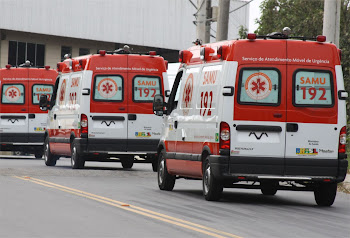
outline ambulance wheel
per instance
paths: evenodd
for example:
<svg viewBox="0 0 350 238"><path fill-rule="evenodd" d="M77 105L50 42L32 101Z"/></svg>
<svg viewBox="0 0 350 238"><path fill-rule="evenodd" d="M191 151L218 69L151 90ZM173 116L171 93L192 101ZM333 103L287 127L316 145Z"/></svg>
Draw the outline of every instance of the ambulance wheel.
<svg viewBox="0 0 350 238"><path fill-rule="evenodd" d="M152 161L152 168L153 172L157 172L158 168L158 158L155 156Z"/></svg>
<svg viewBox="0 0 350 238"><path fill-rule="evenodd" d="M48 166L54 166L56 165L57 157L58 156L53 155L50 150L49 142L49 138L47 136L44 143L44 156L45 164Z"/></svg>
<svg viewBox="0 0 350 238"><path fill-rule="evenodd" d="M134 161L134 156L128 156L130 157L120 158L122 166L125 169L131 169L133 167Z"/></svg>
<svg viewBox="0 0 350 238"><path fill-rule="evenodd" d="M277 181L264 181L259 183L261 183L261 191L263 195L272 196L276 194L278 189L277 188L279 184L279 182Z"/></svg>
<svg viewBox="0 0 350 238"><path fill-rule="evenodd" d="M75 141L74 140L71 146L71 165L72 169L83 169L85 164L85 161L81 154L78 152L77 145Z"/></svg>
<svg viewBox="0 0 350 238"><path fill-rule="evenodd" d="M203 187L203 194L206 200L211 201L217 201L221 198L223 190L223 186L212 174L209 160L206 158L204 162L203 171L203 177L202 181Z"/></svg>
<svg viewBox="0 0 350 238"><path fill-rule="evenodd" d="M315 200L318 206L331 206L334 202L336 196L337 188L337 184L335 183L328 183L330 184L325 183L321 183L318 187L315 188L314 193Z"/></svg>
<svg viewBox="0 0 350 238"><path fill-rule="evenodd" d="M158 185L160 189L161 190L172 191L174 187L176 179L176 177L168 173L167 168L165 157L165 152L166 151L162 150L158 158Z"/></svg>

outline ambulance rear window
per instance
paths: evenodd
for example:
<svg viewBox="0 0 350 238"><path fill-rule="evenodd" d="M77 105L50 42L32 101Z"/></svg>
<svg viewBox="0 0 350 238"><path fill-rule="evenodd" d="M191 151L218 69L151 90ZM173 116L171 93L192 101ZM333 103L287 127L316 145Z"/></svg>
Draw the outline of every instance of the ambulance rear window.
<svg viewBox="0 0 350 238"><path fill-rule="evenodd" d="M123 101L123 79L121 76L115 75L99 75L95 77L94 88L94 92L93 97L95 101Z"/></svg>
<svg viewBox="0 0 350 238"><path fill-rule="evenodd" d="M279 105L280 101L280 73L277 69L267 68L245 68L240 71L240 77L238 87L238 103L241 104L261 105L274 106Z"/></svg>
<svg viewBox="0 0 350 238"><path fill-rule="evenodd" d="M25 100L25 90L24 85L20 84L4 84L2 87L2 103L5 104L24 104Z"/></svg>
<svg viewBox="0 0 350 238"><path fill-rule="evenodd" d="M133 80L133 101L138 102L153 102L154 95L161 94L161 80L159 77L153 76L135 76Z"/></svg>
<svg viewBox="0 0 350 238"><path fill-rule="evenodd" d="M333 87L333 83L332 74L330 71L310 70L298 70L294 73L293 82L293 105L303 107L332 107L334 104Z"/></svg>
<svg viewBox="0 0 350 238"><path fill-rule="evenodd" d="M38 84L34 84L32 90L32 103L35 104L39 104L40 96L43 95L47 95L49 102L51 99L51 98L53 91L53 87L52 85Z"/></svg>

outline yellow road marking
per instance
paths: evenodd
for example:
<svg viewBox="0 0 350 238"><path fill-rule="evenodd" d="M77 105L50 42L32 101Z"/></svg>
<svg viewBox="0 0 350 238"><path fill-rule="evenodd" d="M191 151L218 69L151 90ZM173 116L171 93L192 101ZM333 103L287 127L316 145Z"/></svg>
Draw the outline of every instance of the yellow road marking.
<svg viewBox="0 0 350 238"><path fill-rule="evenodd" d="M218 237L219 238L227 236L227 237L242 238L236 235L218 230L198 224L187 221L156 212L146 209L108 198L86 192L68 187L53 183L47 181L26 176L12 176L14 177L23 180L31 182L44 186L79 196L100 202L122 209L136 213L144 216L153 218L165 222L195 231L214 237Z"/></svg>

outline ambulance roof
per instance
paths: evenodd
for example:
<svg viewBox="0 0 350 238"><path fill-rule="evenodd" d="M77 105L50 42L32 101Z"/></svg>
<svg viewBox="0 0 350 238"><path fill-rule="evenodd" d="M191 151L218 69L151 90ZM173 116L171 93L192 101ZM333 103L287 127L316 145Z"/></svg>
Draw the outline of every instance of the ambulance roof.
<svg viewBox="0 0 350 238"><path fill-rule="evenodd" d="M249 40L245 39L239 40L231 40L207 44L200 46L193 46L183 53L188 55L184 58L187 59L187 64L199 64L205 62L211 62L223 60L232 61L236 61L240 64L289 64L312 65L330 67L334 67L334 65L340 65L340 52L334 44L322 42L302 40L286 39L253 39Z"/></svg>
<svg viewBox="0 0 350 238"><path fill-rule="evenodd" d="M112 71L123 72L135 72L143 74L160 74L166 71L166 64L164 58L160 56L155 55L153 52L147 55L143 54L127 53L120 53L112 52L100 51L100 54L87 55L65 60L57 65L59 72L67 73L68 72L86 70L91 70L95 72L108 72Z"/></svg>

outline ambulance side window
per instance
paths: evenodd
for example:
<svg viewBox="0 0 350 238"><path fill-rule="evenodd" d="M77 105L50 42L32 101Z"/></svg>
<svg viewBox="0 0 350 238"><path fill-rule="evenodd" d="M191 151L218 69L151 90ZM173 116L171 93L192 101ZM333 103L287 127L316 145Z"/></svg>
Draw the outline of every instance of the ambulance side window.
<svg viewBox="0 0 350 238"><path fill-rule="evenodd" d="M178 101L180 97L180 91L182 79L183 71L180 71L176 76L169 99L168 103L168 107L167 114L169 115L173 110L177 108Z"/></svg>
<svg viewBox="0 0 350 238"><path fill-rule="evenodd" d="M280 103L280 84L281 78L279 70L274 68L243 68L240 72L239 80L238 85L238 97L237 99L239 104L253 105L270 106L278 106Z"/></svg>
<svg viewBox="0 0 350 238"><path fill-rule="evenodd" d="M4 104L24 104L25 102L25 88L23 84L3 84L2 87L2 95L1 102Z"/></svg>
<svg viewBox="0 0 350 238"><path fill-rule="evenodd" d="M293 105L297 107L333 107L334 103L333 77L331 71L311 70L306 70L302 69L296 71L293 76Z"/></svg>
<svg viewBox="0 0 350 238"><path fill-rule="evenodd" d="M123 79L121 76L117 75L98 75L95 77L94 86L93 99L96 101L106 101L119 102L123 101L123 95L124 97L123 88Z"/></svg>
<svg viewBox="0 0 350 238"><path fill-rule="evenodd" d="M44 84L34 84L32 88L32 104L37 105L39 104L40 96L43 95L47 95L48 100L49 100L50 102L53 91L53 87L52 85Z"/></svg>
<svg viewBox="0 0 350 238"><path fill-rule="evenodd" d="M153 76L135 76L133 80L133 101L136 102L148 102L152 103L155 95L162 94L161 89L161 80L159 77Z"/></svg>
<svg viewBox="0 0 350 238"><path fill-rule="evenodd" d="M56 104L56 100L58 87L60 81L60 77L59 76L56 80L55 85L53 91L52 97L51 98L52 100L50 102L50 109Z"/></svg>

